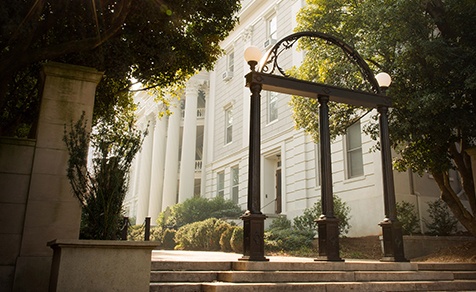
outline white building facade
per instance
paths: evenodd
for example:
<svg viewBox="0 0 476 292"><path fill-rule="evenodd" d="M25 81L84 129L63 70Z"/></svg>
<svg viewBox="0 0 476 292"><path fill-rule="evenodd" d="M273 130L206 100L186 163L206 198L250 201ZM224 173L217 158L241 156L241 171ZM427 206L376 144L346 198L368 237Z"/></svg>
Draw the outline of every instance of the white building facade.
<svg viewBox="0 0 476 292"><path fill-rule="evenodd" d="M219 195L237 202L244 210L247 204L248 154L250 103L250 90L245 87L244 76L250 70L243 57L244 50L252 44L266 51L278 40L292 33L296 23L296 14L305 4L305 0L242 0L239 24L221 44L226 53L217 62L213 72L202 72L191 79L176 106L169 108L174 112L170 117L157 118L162 106L154 102L154 97L146 94L137 97L140 102L138 112L140 126L144 127L149 123L149 134L135 160L131 174L129 192L124 203L130 217L135 217L138 225L147 217L151 217L153 224L159 213L174 204L195 196L212 197ZM289 95L263 91L261 98L261 210L268 217L267 224L273 217L285 215L289 220L300 215L320 199L319 148L302 130L295 129ZM333 192L348 204L351 210L349 237L381 234L379 223L384 217L381 156L379 151L373 151L376 142L360 131L369 120L371 115L367 115L349 128L346 135L341 136L332 142L331 148ZM412 174L395 172L397 200L405 200L417 206L419 215L424 216L427 201L435 200L439 194L437 186L428 175L421 178ZM300 65L303 53L293 50L280 57L280 65L284 68Z"/></svg>

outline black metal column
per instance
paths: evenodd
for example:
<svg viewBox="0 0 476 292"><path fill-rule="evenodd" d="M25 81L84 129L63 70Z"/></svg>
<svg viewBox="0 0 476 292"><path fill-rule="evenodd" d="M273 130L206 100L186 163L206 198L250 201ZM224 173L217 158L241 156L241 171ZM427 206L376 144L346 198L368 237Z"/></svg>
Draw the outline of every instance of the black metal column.
<svg viewBox="0 0 476 292"><path fill-rule="evenodd" d="M316 221L318 226L319 257L314 260L319 261L342 261L339 254L339 231L338 226L339 220L334 215L334 208L332 182L332 176L330 142L329 121L329 110L328 106L329 96L319 95L318 100L320 105L319 110L319 134L320 142L321 164L321 192L322 214Z"/></svg>
<svg viewBox="0 0 476 292"><path fill-rule="evenodd" d="M264 255L264 221L266 217L260 210L260 202L261 198L260 193L260 142L261 136L260 125L260 93L262 88L261 84L253 81L254 67L252 67L252 72L246 75L246 79L251 91L250 110L250 125L249 148L248 192L248 210L241 216L244 226L244 238L243 257L238 260L245 261L269 261Z"/></svg>
<svg viewBox="0 0 476 292"><path fill-rule="evenodd" d="M393 173L392 168L391 151L388 126L388 107L382 106L378 106L379 118L380 140L382 163L383 186L385 217L383 221L378 224L382 227L384 255L381 261L403 262L408 261L404 255L403 237L401 227L401 223L397 220L396 203Z"/></svg>

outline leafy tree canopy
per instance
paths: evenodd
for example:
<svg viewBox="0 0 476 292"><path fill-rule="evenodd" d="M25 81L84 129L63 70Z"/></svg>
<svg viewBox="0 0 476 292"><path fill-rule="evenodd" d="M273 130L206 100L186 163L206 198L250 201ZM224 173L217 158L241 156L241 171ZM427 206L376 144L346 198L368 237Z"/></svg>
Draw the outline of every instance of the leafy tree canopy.
<svg viewBox="0 0 476 292"><path fill-rule="evenodd" d="M131 102L127 95L116 94L129 89L131 77L150 87L163 87L182 82L198 70L211 68L221 52L219 42L226 37L237 21L236 13L240 7L240 0L145 0L141 1L127 0L95 0L87 1L65 0L21 0L19 1L1 1L0 6L0 135L18 135L18 125L31 123L38 108L37 76L41 64L47 61L56 61L92 67L105 72L105 76L99 87L95 105L95 118L111 114L116 103L123 105Z"/></svg>
<svg viewBox="0 0 476 292"><path fill-rule="evenodd" d="M308 5L299 12L297 31L311 30L324 32L337 36L354 47L376 72L384 71L392 75L393 81L388 91L394 105L389 117L391 141L399 156L394 166L399 170L411 169L419 173L427 171L433 175L441 191L442 197L458 219L472 234L476 236L476 200L469 155L464 151L476 145L476 117L475 113L476 85L476 31L473 26L476 21L476 6L472 0L364 0L360 1L332 0L307 0ZM357 89L369 89L369 85L364 82L357 69L338 49L314 40L301 41L301 48L307 52L305 61L302 66L292 72L302 78ZM317 104L311 100L293 98L296 124L318 139ZM334 105L331 110L331 126L334 136L343 133L348 125L362 114L362 110L356 110L345 105ZM451 168L458 171L470 208L465 208L455 190L450 186L448 172ZM376 138L378 129L375 123L365 129Z"/></svg>

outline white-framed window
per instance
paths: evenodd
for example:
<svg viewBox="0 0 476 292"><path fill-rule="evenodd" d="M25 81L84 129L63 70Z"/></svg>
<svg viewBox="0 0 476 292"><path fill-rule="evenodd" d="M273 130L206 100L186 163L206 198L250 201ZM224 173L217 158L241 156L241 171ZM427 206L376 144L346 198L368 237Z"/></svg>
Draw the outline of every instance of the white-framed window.
<svg viewBox="0 0 476 292"><path fill-rule="evenodd" d="M234 71L234 51L232 50L228 52L226 56L226 68L229 73L233 73Z"/></svg>
<svg viewBox="0 0 476 292"><path fill-rule="evenodd" d="M238 204L239 198L239 167L237 166L235 166L231 168L231 199L234 203Z"/></svg>
<svg viewBox="0 0 476 292"><path fill-rule="evenodd" d="M278 93L269 91L267 93L267 109L268 123L270 123L278 119Z"/></svg>
<svg viewBox="0 0 476 292"><path fill-rule="evenodd" d="M267 38L273 40L277 40L277 18L276 14L274 14L267 18L266 25Z"/></svg>
<svg viewBox="0 0 476 292"><path fill-rule="evenodd" d="M217 175L217 196L225 197L224 196L224 192L225 176L224 172L218 172Z"/></svg>
<svg viewBox="0 0 476 292"><path fill-rule="evenodd" d="M361 176L364 174L363 162L362 145L361 133L361 129L360 120L349 127L346 131L346 135L345 139L346 141L347 163L347 172L348 178L351 178Z"/></svg>
<svg viewBox="0 0 476 292"><path fill-rule="evenodd" d="M233 110L231 106L226 108L225 109L225 145L231 143L233 139Z"/></svg>

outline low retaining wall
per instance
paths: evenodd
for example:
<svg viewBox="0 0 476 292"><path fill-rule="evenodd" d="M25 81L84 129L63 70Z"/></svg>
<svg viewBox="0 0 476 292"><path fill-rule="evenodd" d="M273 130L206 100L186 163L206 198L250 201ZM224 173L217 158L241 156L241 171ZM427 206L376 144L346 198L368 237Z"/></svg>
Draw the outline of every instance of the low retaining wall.
<svg viewBox="0 0 476 292"><path fill-rule="evenodd" d="M55 240L47 244L54 250L51 272L49 291L149 291L151 264L151 251L157 246L157 242L106 241L92 240Z"/></svg>

